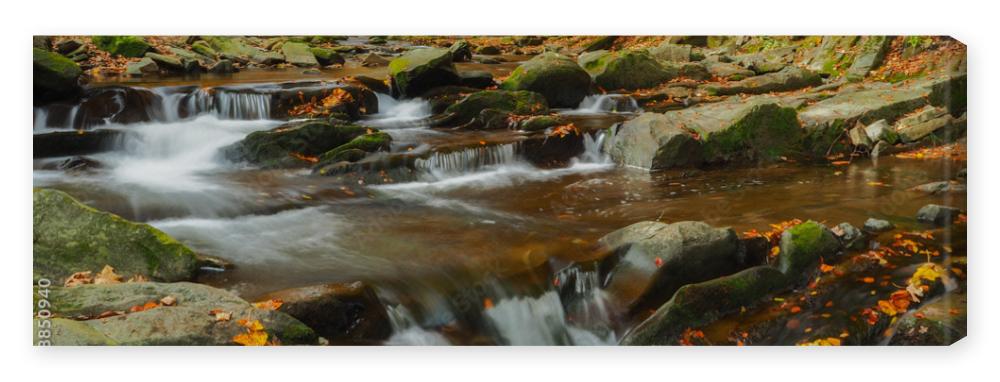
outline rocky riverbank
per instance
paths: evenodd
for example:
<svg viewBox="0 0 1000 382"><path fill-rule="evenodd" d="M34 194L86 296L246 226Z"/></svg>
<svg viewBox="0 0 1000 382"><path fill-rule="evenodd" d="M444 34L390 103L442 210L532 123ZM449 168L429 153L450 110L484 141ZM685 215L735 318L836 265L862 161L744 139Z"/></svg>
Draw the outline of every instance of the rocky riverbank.
<svg viewBox="0 0 1000 382"><path fill-rule="evenodd" d="M857 164L891 160L934 161L933 183L912 184L907 199L875 199L908 209L886 213L858 208L854 220L837 224L807 211L784 211L769 229L743 231L707 222L624 214L617 226L580 229L597 240L565 238L572 251L558 245L538 251L501 243L497 251L517 252L517 266L473 281L480 289L449 285L430 298L377 278L333 276L250 294L252 301L211 285L240 265L241 253L195 250L205 242L179 240L142 221L144 204L131 199L131 219L93 208L87 187L34 189L34 276L53 285L35 289L51 317L35 317L52 326L52 344L148 345L380 344L419 334L421 340L468 344L573 343L618 343L626 345L724 344L949 344L964 336L965 247L965 181L966 89L965 46L950 38L906 36L465 37L209 36L60 36L36 37L33 56L36 168L85 179L122 165L114 153L150 139L149 126L187 123L202 118L256 126L221 138L217 146L186 160L219 163L257 176L252 185L272 188L234 199L288 197L255 203L253 214L318 203L345 209L334 200L391 199L371 209L387 212L416 201L432 208L463 208L476 214L447 222L458 228L448 237L480 235L475 231L498 220L513 227L553 217L493 215L499 201L482 208L428 196L482 170L512 165L529 180L502 184L525 200L563 196L536 209L566 209L543 226L572 226L581 210L613 211L618 203L591 208L585 191L601 186L598 177L531 194L530 181L548 182L584 165L623 168L647 178L666 177L634 191L675 196L675 189L711 173L731 169L777 172L796 167L822 168L836 178L863 174L867 190L895 187ZM509 321L525 303L544 320L560 323L540 336L517 336ZM292 74L298 80L258 83L228 82L240 75L267 71ZM421 108L418 118L393 116L408 101ZM198 166L187 177L230 173ZM718 189L726 203L741 203L725 186ZM409 228L387 243L414 240ZM302 193L284 179L308 179ZM778 197L757 210L781 209ZM164 206L181 192L154 199ZM565 240L527 235L539 243ZM128 86L133 81L173 86ZM152 216L177 217L152 207ZM633 201L626 186L621 206Z"/></svg>

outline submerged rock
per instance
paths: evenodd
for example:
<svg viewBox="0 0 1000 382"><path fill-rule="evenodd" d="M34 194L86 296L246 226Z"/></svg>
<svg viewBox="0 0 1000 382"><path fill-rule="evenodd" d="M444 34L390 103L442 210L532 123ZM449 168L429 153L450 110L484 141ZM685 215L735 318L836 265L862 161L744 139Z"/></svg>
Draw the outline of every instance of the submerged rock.
<svg viewBox="0 0 1000 382"><path fill-rule="evenodd" d="M392 138L388 133L377 131L357 136L348 142L341 145L320 155L316 167L317 168L343 161L348 161L352 162L364 157L368 153L390 150Z"/></svg>
<svg viewBox="0 0 1000 382"><path fill-rule="evenodd" d="M926 223L930 223L939 226L951 225L962 211L957 208L934 204L928 204L921 208L916 215L916 220Z"/></svg>
<svg viewBox="0 0 1000 382"><path fill-rule="evenodd" d="M894 228L894 225L888 221L882 219L868 218L865 222L863 227L865 231L876 233L888 231Z"/></svg>
<svg viewBox="0 0 1000 382"><path fill-rule="evenodd" d="M633 224L602 237L598 242L615 253L601 261L601 268L608 271L602 278L605 290L621 308L634 312L640 309L653 308L667 300L680 288L685 285L704 281L730 274L747 267L745 253L735 232L729 228L715 228L704 223L687 221L668 224L647 221Z"/></svg>
<svg viewBox="0 0 1000 382"><path fill-rule="evenodd" d="M642 113L637 117L625 122L615 130L615 135L605 141L605 150L613 160L622 165L638 167L653 170L699 165L702 161L702 151L701 144L695 140L690 132L679 127L667 115L654 113Z"/></svg>
<svg viewBox="0 0 1000 382"><path fill-rule="evenodd" d="M686 328L701 327L727 315L734 313L745 307L751 307L765 298L790 286L783 273L769 266L757 266L726 276L695 284L691 284L680 288L669 301L662 306L650 317L626 333L619 343L623 345L675 345Z"/></svg>
<svg viewBox="0 0 1000 382"><path fill-rule="evenodd" d="M335 124L322 120L308 120L287 123L271 130L253 132L241 141L223 149L226 158L235 161L243 161L266 168L297 167L309 165L318 160L318 156L345 144L366 133L367 129L361 126L346 124Z"/></svg>
<svg viewBox="0 0 1000 382"><path fill-rule="evenodd" d="M452 56L450 50L437 48L414 49L393 60L389 64L389 72L393 94L402 98L416 97L432 88L440 86L455 85L461 81L452 61Z"/></svg>
<svg viewBox="0 0 1000 382"><path fill-rule="evenodd" d="M264 300L278 299L282 301L279 312L285 313L305 323L319 335L334 344L373 344L386 339L392 334L392 328L385 307L380 301L373 288L361 282L318 285L290 289L269 293L259 299Z"/></svg>
<svg viewBox="0 0 1000 382"><path fill-rule="evenodd" d="M966 185L956 181L941 181L937 182L932 182L913 187L912 190L932 195L938 195L942 194L966 192Z"/></svg>
<svg viewBox="0 0 1000 382"><path fill-rule="evenodd" d="M82 90L78 82L78 78L83 72L76 63L59 54L40 49L33 48L33 96L35 104L69 98L79 94Z"/></svg>
<svg viewBox="0 0 1000 382"><path fill-rule="evenodd" d="M33 259L34 278L47 278L57 283L74 273L83 271L100 272L105 265L113 266L116 272L126 278L139 275L155 280L170 281L189 280L195 275L197 260L195 254L185 246L161 231L147 224L128 221L116 215L96 210L81 203L64 192L48 189L36 189L33 193Z"/></svg>
<svg viewBox="0 0 1000 382"><path fill-rule="evenodd" d="M548 52L536 56L520 65L501 85L502 89L511 91L524 90L533 91L543 95L550 107L575 108L590 93L591 83L591 76L573 60L552 52Z"/></svg>
<svg viewBox="0 0 1000 382"><path fill-rule="evenodd" d="M248 331L238 320L260 321L270 340L286 345L315 344L317 338L314 331L288 314L268 309L259 309L229 292L204 285L184 282L174 283L136 282L116 284L84 285L69 288L53 287L49 294L53 314L62 317L84 317L85 321L60 321L62 330L53 335L53 344L70 343L136 345L234 345L233 337ZM177 301L172 306L162 306L131 313L130 308L161 300L169 295ZM232 319L218 321L211 311L219 311L230 315ZM108 312L122 312L106 318L95 318Z"/></svg>

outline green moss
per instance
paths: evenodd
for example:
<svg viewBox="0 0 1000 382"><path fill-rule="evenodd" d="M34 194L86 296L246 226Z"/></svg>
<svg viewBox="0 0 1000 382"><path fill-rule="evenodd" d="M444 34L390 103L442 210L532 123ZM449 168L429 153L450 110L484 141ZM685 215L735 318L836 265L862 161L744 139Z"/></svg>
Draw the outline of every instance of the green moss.
<svg viewBox="0 0 1000 382"><path fill-rule="evenodd" d="M590 91L592 81L590 74L573 61L556 53L549 52L538 55L520 65L500 86L503 90L527 90L536 92L543 95L550 107L576 107Z"/></svg>
<svg viewBox="0 0 1000 382"><path fill-rule="evenodd" d="M306 345L315 344L317 340L317 336L313 329L310 328L304 324L295 320L295 322L290 323L280 328L282 331L273 332L269 329L270 334L279 338L282 344L293 345Z"/></svg>
<svg viewBox="0 0 1000 382"><path fill-rule="evenodd" d="M448 107L444 113L454 114L454 119L460 123L465 123L475 118L485 109L494 109L512 114L525 115L544 113L548 111L548 107L545 98L537 93L529 91L486 90L470 94L457 103Z"/></svg>
<svg viewBox="0 0 1000 382"><path fill-rule="evenodd" d="M796 154L801 140L802 131L799 124L795 110L787 107L782 107L772 103L755 106L747 112L730 127L722 131L709 134L701 131L707 160L716 161L748 160L753 161L774 161L783 156Z"/></svg>
<svg viewBox="0 0 1000 382"><path fill-rule="evenodd" d="M788 276L798 278L808 278L810 274L808 270L822 259L832 262L840 249L839 242L828 229L819 223L811 220L788 229L782 234L778 264L778 269Z"/></svg>
<svg viewBox="0 0 1000 382"><path fill-rule="evenodd" d="M392 139L390 135L384 132L375 132L368 134L360 135L348 142L322 154L319 158L318 166L338 162L348 158L343 156L348 153L353 154L359 150L365 152L387 151L390 147Z"/></svg>
<svg viewBox="0 0 1000 382"><path fill-rule="evenodd" d="M142 37L134 36L93 36L92 41L97 48L108 52L114 55L120 55L126 57L141 57L152 48Z"/></svg>
<svg viewBox="0 0 1000 382"><path fill-rule="evenodd" d="M645 50L633 50L604 55L588 63L591 69L587 70L593 77L596 84L605 89L621 89L632 90L653 87L678 75L677 70L672 67L666 67L654 58Z"/></svg>

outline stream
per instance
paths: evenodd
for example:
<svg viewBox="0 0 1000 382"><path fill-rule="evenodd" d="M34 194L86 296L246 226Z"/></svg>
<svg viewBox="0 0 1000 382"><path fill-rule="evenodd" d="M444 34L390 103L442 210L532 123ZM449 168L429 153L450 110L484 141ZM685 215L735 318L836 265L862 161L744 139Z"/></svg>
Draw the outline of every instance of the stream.
<svg viewBox="0 0 1000 382"><path fill-rule="evenodd" d="M129 131L110 151L86 156L102 166L82 173L56 169L65 158L34 159L34 186L63 189L91 206L156 226L203 254L228 260L235 268L207 276L201 282L227 289L249 300L271 291L320 283L362 281L372 283L387 306L394 332L387 345L491 344L534 345L559 344L594 345L615 344L626 329L606 303L595 274L580 274L574 287L582 299L564 302L551 285L547 268L590 257L597 239L610 232L641 220L675 221L696 220L742 232L790 219L813 219L831 225L846 221L859 226L869 217L888 219L904 229L916 225L912 215L929 200L906 189L946 178L958 170L952 161L859 158L849 167L785 163L761 167L656 172L615 166L600 150L608 126L639 111L633 99L619 96L590 96L575 110L561 110L562 114L599 127L584 137L584 151L562 167L538 167L523 157L516 141L441 152L434 151L441 143L484 139L482 133L432 129L427 124L432 108L422 99L400 100L378 93L379 113L357 122L388 132L393 138L393 152L421 147L434 153L414 163L419 172L415 179L378 185L348 183L309 174L309 170L263 170L225 161L218 151L255 131L271 129L285 122L268 119L268 103L250 93L207 92L183 80L135 83L156 100L148 121L135 123L99 122L102 129ZM78 110L61 111L35 109L35 134L74 130L87 120ZM229 81L230 85L261 89L287 79L286 74L249 72ZM953 205L965 205L965 194L953 196ZM216 78L200 86L225 84Z"/></svg>

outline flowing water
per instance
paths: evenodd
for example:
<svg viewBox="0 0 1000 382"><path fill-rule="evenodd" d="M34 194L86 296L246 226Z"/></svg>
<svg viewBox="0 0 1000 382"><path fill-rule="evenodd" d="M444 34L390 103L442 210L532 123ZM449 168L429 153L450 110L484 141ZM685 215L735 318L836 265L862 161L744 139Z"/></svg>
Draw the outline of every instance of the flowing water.
<svg viewBox="0 0 1000 382"><path fill-rule="evenodd" d="M261 170L227 162L218 152L251 132L275 127L283 122L269 119L268 103L254 93L180 89L176 86L144 89L154 96L148 122L128 123L96 121L103 128L129 132L113 150L89 156L103 167L80 172L53 169L63 158L35 159L34 186L64 189L92 206L153 224L201 253L231 261L236 267L201 280L251 299L274 290L320 283L362 280L373 284L388 307L394 331L387 344L614 344L624 331L610 308L595 272L574 274L573 299L566 299L553 289L549 267L592 256L595 241L605 234L635 222L697 220L742 231L767 228L768 224L794 218L860 225L868 217L886 218L903 227L916 226L911 216L924 204L941 201L906 190L916 185L945 179L959 169L954 162L884 158L877 164L864 160L847 167L782 164L762 167L652 173L614 166L600 150L606 129L618 120L608 114L635 113L639 107L619 96L596 96L568 114L598 128L584 137L584 151L563 166L539 168L526 159L522 143L511 142L438 151L443 142L483 140L482 132L439 131L428 127L429 105L420 99L401 101L379 94L379 113L359 122L388 131L394 138L394 151L417 147L430 152L415 163L419 175L410 181L378 185L342 183L332 178L309 176L307 170ZM53 110L35 109L35 133L80 129L79 108L69 108L55 121ZM965 194L952 196L951 205L965 206Z"/></svg>

